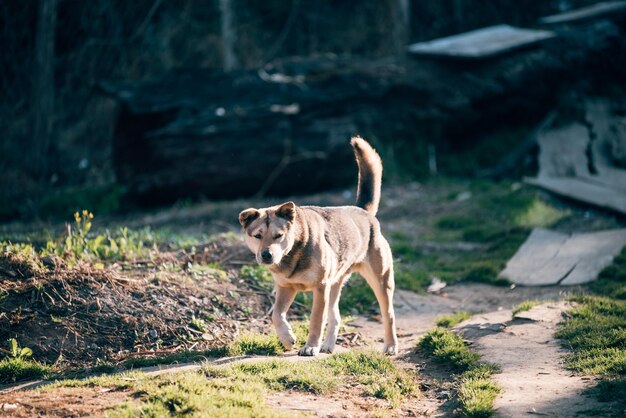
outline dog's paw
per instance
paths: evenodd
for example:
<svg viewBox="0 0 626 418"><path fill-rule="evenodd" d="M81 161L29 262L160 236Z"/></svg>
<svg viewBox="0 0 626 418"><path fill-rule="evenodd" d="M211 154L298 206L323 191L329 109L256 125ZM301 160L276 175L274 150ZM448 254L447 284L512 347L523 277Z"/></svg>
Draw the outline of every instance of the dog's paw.
<svg viewBox="0 0 626 418"><path fill-rule="evenodd" d="M320 352L320 348L318 347L310 346L307 344L299 350L298 355L301 356L315 356Z"/></svg>
<svg viewBox="0 0 626 418"><path fill-rule="evenodd" d="M383 353L387 355L393 356L397 355L398 351L398 348L397 343L392 343L394 344L385 344L383 349Z"/></svg>
<svg viewBox="0 0 626 418"><path fill-rule="evenodd" d="M321 353L326 353L330 354L333 352L336 345L337 344L333 343L324 342L321 347L320 350Z"/></svg>
<svg viewBox="0 0 626 418"><path fill-rule="evenodd" d="M286 350L291 350L295 344L296 342L296 338L294 334L290 332L289 333L285 333L281 335L279 335L279 341L282 343Z"/></svg>

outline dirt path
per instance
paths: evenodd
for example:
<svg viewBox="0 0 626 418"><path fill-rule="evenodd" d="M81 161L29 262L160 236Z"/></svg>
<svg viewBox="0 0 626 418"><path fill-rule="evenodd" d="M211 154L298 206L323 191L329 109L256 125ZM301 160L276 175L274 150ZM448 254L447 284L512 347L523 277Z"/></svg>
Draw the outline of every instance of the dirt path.
<svg viewBox="0 0 626 418"><path fill-rule="evenodd" d="M503 371L494 377L504 389L496 404L498 415L503 417L534 416L570 416L593 407L592 400L582 397L581 392L592 384L592 380L574 376L561 367L561 358L564 353L553 336L555 327L567 305L563 302L542 305L520 315L519 319L511 320L511 308L522 301L530 299L558 300L564 297L562 287L523 288L496 287L479 284L464 284L446 287L441 295L422 295L407 291L397 290L395 302L400 349L398 361L408 368L417 368L408 355L413 352L416 341L425 332L433 327L438 316L461 310L480 312L458 326L485 360L501 365ZM271 394L266 400L268 404L282 410L324 416L367 416L380 407L375 399L366 400L357 394L351 396L349 392L323 397L289 391L285 393ZM401 406L401 413L413 416L447 416L450 412L444 407L445 399L431 394L408 401ZM351 323L363 338L365 344L382 349L383 325L374 318L358 317ZM147 373L156 374L194 370L198 368L198 364L182 364L144 369ZM266 357L253 356L233 359L220 359L215 362L224 364L236 361L255 361ZM287 352L280 357L295 362L311 360ZM346 351L345 347L338 347L336 351Z"/></svg>
<svg viewBox="0 0 626 418"><path fill-rule="evenodd" d="M406 354L413 349L419 336L434 327L437 317L459 311L467 311L475 313L490 312L508 310L523 301L531 299L544 300L561 300L567 292L575 291L574 287L565 289L559 286L533 287L497 287L481 284L461 284L446 287L440 295L429 294L425 295L403 290L397 290L394 297L394 301L400 349L400 354ZM365 317L357 317L353 324L371 343L382 341L383 333L382 324Z"/></svg>
<svg viewBox="0 0 626 418"><path fill-rule="evenodd" d="M480 353L485 361L497 364L501 367L501 372L492 377L503 389L495 404L496 414L500 417L523 417L538 416L559 417L592 416L585 412L600 407L594 399L583 395L583 391L593 385L595 379L574 375L562 367L562 358L566 353L554 337L557 324L561 321L563 312L572 306L567 302L541 304L526 312L521 313L514 319L508 309L475 316L455 327L462 332L465 338L473 342L473 349Z"/></svg>

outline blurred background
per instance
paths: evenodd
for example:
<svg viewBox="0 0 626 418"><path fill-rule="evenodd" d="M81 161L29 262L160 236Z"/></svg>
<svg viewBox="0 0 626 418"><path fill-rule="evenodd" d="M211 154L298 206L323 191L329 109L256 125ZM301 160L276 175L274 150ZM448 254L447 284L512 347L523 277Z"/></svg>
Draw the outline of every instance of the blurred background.
<svg viewBox="0 0 626 418"><path fill-rule="evenodd" d="M585 121L584 101L589 97L606 97L617 115L624 118L625 19L620 11L559 23L542 22L539 18L597 4L590 0L450 0L318 1L182 0L93 1L65 0L14 1L0 1L0 121L0 220L65 217L80 208L95 208L101 214L196 200L289 195L355 187L356 169L348 142L351 135L361 135L372 142L383 156L387 181L398 182L440 176L471 178L518 177L537 173L536 147L527 140L548 121L555 125L567 120ZM440 56L410 52L408 45L500 24L551 32L554 36L541 43L476 58Z"/></svg>

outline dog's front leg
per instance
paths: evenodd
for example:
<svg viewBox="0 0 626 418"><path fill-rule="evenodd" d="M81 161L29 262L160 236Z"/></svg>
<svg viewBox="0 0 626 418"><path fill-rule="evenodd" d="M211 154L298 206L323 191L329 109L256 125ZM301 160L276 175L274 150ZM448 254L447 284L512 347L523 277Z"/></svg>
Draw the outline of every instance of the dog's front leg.
<svg viewBox="0 0 626 418"><path fill-rule="evenodd" d="M309 327L309 332L307 341L304 347L299 352L299 356L314 356L318 354L320 350L320 343L322 331L326 322L327 308L330 286L323 285L313 290L313 303L311 317Z"/></svg>
<svg viewBox="0 0 626 418"><path fill-rule="evenodd" d="M291 288L283 287L276 285L276 298L272 314L272 321L275 327L279 340L287 350L291 350L296 342L296 338L286 318L286 314L296 295L296 290Z"/></svg>

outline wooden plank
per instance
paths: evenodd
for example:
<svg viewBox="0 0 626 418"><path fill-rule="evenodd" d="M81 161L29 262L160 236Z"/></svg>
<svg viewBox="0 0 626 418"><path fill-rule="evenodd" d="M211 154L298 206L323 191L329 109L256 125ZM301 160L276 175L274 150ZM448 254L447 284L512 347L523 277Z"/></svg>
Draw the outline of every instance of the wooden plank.
<svg viewBox="0 0 626 418"><path fill-rule="evenodd" d="M589 282L595 280L602 269L608 266L626 244L626 229L613 230L589 233L568 235L543 229L535 229L524 244L507 264L500 276L518 284L531 286L552 285L575 285Z"/></svg>
<svg viewBox="0 0 626 418"><path fill-rule="evenodd" d="M578 260L574 269L561 282L562 285L573 285L585 283L596 279L601 270L610 265L614 257L619 254L621 250L626 244L626 230L621 229L587 234L574 235L568 240L561 253L566 254Z"/></svg>
<svg viewBox="0 0 626 418"><path fill-rule="evenodd" d="M503 24L480 29L460 34L425 42L416 43L408 46L408 51L413 54L420 55L472 59L481 59L494 56L532 45L556 36L553 32L542 30L535 30L523 29Z"/></svg>
<svg viewBox="0 0 626 418"><path fill-rule="evenodd" d="M603 208L626 214L626 195L617 191L609 186L586 179L572 177L552 178L547 177L545 178L525 178L523 182L548 190L564 197L576 200Z"/></svg>
<svg viewBox="0 0 626 418"><path fill-rule="evenodd" d="M560 233L540 228L535 228L530 235L511 260L509 260L505 268L499 275L515 283L533 286L554 284L556 282L551 277L543 278L536 275L531 275L533 271L548 264L556 255L563 244L567 239L567 235Z"/></svg>
<svg viewBox="0 0 626 418"><path fill-rule="evenodd" d="M550 25L555 24L574 23L602 17L609 15L622 13L626 11L626 1L613 1L611 2L601 2L594 5L555 15L545 16L539 19L540 24Z"/></svg>

